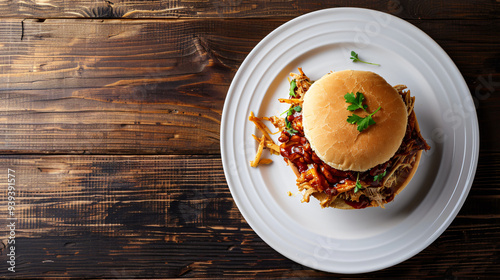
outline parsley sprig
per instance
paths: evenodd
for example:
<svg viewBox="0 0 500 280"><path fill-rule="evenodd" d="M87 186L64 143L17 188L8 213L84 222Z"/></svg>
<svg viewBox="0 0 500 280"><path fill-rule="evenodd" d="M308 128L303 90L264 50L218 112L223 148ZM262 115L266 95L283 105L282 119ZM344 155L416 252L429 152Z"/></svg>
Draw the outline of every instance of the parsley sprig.
<svg viewBox="0 0 500 280"><path fill-rule="evenodd" d="M290 86L289 95L293 97L297 97L296 96L295 90L297 86L296 81L294 78L290 83Z"/></svg>
<svg viewBox="0 0 500 280"><path fill-rule="evenodd" d="M286 111L281 114L282 115L286 113L288 117L289 116L291 115L295 112L300 112L302 109L300 105L298 105L294 107L293 106L291 107Z"/></svg>
<svg viewBox="0 0 500 280"><path fill-rule="evenodd" d="M299 132L293 128L292 124L293 123L288 120L288 116L290 116L295 112L300 112L302 109L300 105L296 105L298 106L292 106L287 110L280 115L282 115L286 113L287 116L285 118L286 130L291 136Z"/></svg>
<svg viewBox="0 0 500 280"><path fill-rule="evenodd" d="M356 193L360 190L364 189L364 188L361 184L359 180L359 173L357 174L356 185L354 189L354 193Z"/></svg>
<svg viewBox="0 0 500 280"><path fill-rule="evenodd" d="M378 181L377 182L382 180L385 176L387 171L385 169L384 172L374 176L374 181Z"/></svg>
<svg viewBox="0 0 500 280"><path fill-rule="evenodd" d="M381 107L378 108L372 113L365 117L364 118L359 116L355 114L352 115L347 118L347 122L349 122L351 124L357 124L357 129L360 133L370 125L376 124L372 117L376 112L378 112Z"/></svg>
<svg viewBox="0 0 500 280"><path fill-rule="evenodd" d="M293 128L292 123L293 122L288 121L288 118L285 118L286 130L290 135L294 135L295 134L299 132Z"/></svg>
<svg viewBox="0 0 500 280"><path fill-rule="evenodd" d="M351 50L351 55L350 59L354 61L352 62L361 62L367 64L380 66L380 64L373 63L364 61L358 58L358 54L356 52L352 51Z"/></svg>
<svg viewBox="0 0 500 280"><path fill-rule="evenodd" d="M351 124L357 124L357 129L360 133L369 126L377 123L373 120L372 116L382 108L380 106L372 113L365 117L360 117L359 115L353 114L347 118L347 122ZM344 97L347 103L352 103L346 109L352 112L358 109L362 109L366 112L367 105L363 104L364 96L361 92L357 92L356 95L353 93L347 93Z"/></svg>
<svg viewBox="0 0 500 280"><path fill-rule="evenodd" d="M344 97L347 103L351 103L352 104L347 107L347 110L352 111L354 111L358 109L362 109L365 111L366 111L367 105L363 105L364 96L361 92L357 92L356 95L353 93L347 93Z"/></svg>

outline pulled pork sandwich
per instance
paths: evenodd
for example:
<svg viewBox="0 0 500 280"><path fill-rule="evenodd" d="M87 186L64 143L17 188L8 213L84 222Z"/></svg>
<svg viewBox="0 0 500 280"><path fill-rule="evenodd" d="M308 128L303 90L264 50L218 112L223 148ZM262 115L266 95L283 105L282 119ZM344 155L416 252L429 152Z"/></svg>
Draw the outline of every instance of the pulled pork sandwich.
<svg viewBox="0 0 500 280"><path fill-rule="evenodd" d="M309 202L311 195L320 201L321 207L332 207L342 209L357 209L369 207L383 207L405 188L417 170L422 151L431 149L421 135L415 113L413 109L415 99L403 85L392 86L375 72L348 70L329 73L313 83L309 79L299 68L300 74L291 74L290 98L279 101L290 104L285 117L257 118L252 114L250 119L262 127L262 120L268 120L279 129L279 147L272 141L267 128L261 129L266 134L259 138L254 136L259 143L260 152L264 148L270 149L272 153L279 153L296 174L298 190L303 191L303 202ZM253 163L255 167L260 162L269 164L270 159L260 159L260 155Z"/></svg>

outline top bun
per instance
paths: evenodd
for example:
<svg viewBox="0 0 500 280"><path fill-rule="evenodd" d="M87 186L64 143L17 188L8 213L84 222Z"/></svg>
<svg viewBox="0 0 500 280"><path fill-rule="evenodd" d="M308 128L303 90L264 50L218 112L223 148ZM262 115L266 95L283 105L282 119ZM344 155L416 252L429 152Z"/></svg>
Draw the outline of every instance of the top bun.
<svg viewBox="0 0 500 280"><path fill-rule="evenodd" d="M368 71L345 70L330 73L313 83L305 95L302 107L304 133L312 148L321 160L336 169L346 171L365 171L389 160L399 148L405 135L408 117L406 107L399 93L379 75ZM347 123L347 117L354 113L362 117L369 115L360 108L354 112L347 111L347 107L351 104L345 102L344 94L360 92L365 96L363 103L367 105L366 110L371 113L381 106L381 109L371 117L377 123L360 132L356 129L358 125Z"/></svg>

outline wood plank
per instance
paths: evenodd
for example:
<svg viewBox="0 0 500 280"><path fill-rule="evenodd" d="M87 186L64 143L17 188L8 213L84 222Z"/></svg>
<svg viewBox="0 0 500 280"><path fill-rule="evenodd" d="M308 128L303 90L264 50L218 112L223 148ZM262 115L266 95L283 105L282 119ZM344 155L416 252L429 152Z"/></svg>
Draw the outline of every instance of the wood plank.
<svg viewBox="0 0 500 280"><path fill-rule="evenodd" d="M5 175L0 182L0 190L6 194L8 168L15 170L16 204L13 217L17 218L15 235L17 263L15 276L19 278L57 277L90 278L227 277L324 277L333 275L313 270L290 261L272 249L255 234L242 217L234 203L225 181L220 158L216 156L89 156L17 156L0 157L0 171ZM496 206L500 201L500 187L497 181L492 181L486 166L492 166L498 171L500 154L496 153L483 159L473 187L464 207L450 227L432 245L416 256L396 266L371 274L349 276L335 275L342 279L380 277L384 278L463 277L493 277L500 273L500 209ZM9 232L4 220L8 215L7 196L0 197L0 216L4 222L0 228L1 242L6 245ZM6 269L7 254L5 247L0 246L1 278L14 275Z"/></svg>
<svg viewBox="0 0 500 280"><path fill-rule="evenodd" d="M165 154L219 154L219 128L224 99L232 79L242 61L257 43L270 32L286 21L253 19L233 20L136 20L132 21L114 20L24 20L9 19L0 21L0 148L2 154L20 153ZM413 20L412 23L426 31L448 52L462 72L477 103L483 132L491 136L481 138L481 147L490 150L498 150L495 132L500 116L494 112L499 105L500 78L497 64L500 39L497 35L500 21L478 20Z"/></svg>
<svg viewBox="0 0 500 280"><path fill-rule="evenodd" d="M52 0L48 1L0 1L0 17L40 18L44 19L49 18L241 18L256 17L261 18L294 17L320 9L336 7L356 7L373 9L393 14L406 19L486 19L499 18L500 6L497 1L479 0L474 1L460 0L451 2L442 0L438 1L427 0L423 1L401 0L378 1L360 0L342 0L333 2L327 0L313 1L289 1L239 0L225 1L217 0L205 1L195 0L173 1L130 1Z"/></svg>
<svg viewBox="0 0 500 280"><path fill-rule="evenodd" d="M20 21L3 21L0 56L0 89L3 93L0 107L3 108L0 127L2 153L20 152L27 153L49 152L61 153L219 153L219 127L224 98L237 66L262 36L262 32L270 32L272 26L254 23L261 31L242 40L236 38L251 28L244 23L232 23L235 28L224 30L232 24L217 20L208 22L191 21L157 22L88 21L84 24L80 21L48 20L44 22L25 21L23 34Z"/></svg>

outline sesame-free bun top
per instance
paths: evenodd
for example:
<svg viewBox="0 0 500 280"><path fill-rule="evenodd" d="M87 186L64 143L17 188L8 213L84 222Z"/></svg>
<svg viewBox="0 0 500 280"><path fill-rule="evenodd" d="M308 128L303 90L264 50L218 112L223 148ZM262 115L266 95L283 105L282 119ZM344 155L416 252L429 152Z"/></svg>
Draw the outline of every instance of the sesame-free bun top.
<svg viewBox="0 0 500 280"><path fill-rule="evenodd" d="M406 106L398 92L379 75L370 71L344 70L345 71L332 72L315 81L305 95L302 107L304 133L312 148L321 160L337 170L365 171L389 160L400 147L405 134L408 119ZM376 124L370 126L361 132L357 131L357 125L348 123L347 118L354 113L364 118L369 114L360 109L353 112L346 110L350 103L345 103L344 94L361 92L364 96L363 104L367 105L366 111L370 113L381 107L372 117Z"/></svg>

